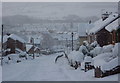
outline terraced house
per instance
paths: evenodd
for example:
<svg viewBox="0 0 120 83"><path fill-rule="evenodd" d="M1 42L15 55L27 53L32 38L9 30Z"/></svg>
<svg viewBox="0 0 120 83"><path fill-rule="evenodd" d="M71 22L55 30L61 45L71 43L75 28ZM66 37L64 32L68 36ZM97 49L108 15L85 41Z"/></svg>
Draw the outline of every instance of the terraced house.
<svg viewBox="0 0 120 83"><path fill-rule="evenodd" d="M5 56L9 54L13 54L18 53L25 52L26 50L25 40L14 34L6 34L8 35L4 35L3 38L3 47L4 53L3 51L3 56Z"/></svg>
<svg viewBox="0 0 120 83"><path fill-rule="evenodd" d="M119 22L120 18L120 14L119 16L117 13L114 14L106 12L105 14L102 14L102 18L94 23L94 27L93 28L89 30L87 34L88 34L88 40L90 43L94 41L97 41L98 42L100 46L102 46L110 44L114 44L118 42L120 42L120 26Z"/></svg>

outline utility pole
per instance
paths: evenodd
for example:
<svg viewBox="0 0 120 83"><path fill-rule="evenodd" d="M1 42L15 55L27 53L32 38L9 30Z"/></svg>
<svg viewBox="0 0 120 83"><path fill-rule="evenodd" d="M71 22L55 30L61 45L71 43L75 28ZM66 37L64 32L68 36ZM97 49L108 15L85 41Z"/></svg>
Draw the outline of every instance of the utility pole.
<svg viewBox="0 0 120 83"><path fill-rule="evenodd" d="M1 51L1 57L0 55L1 59L1 64L2 66L2 62L3 50L3 29L4 25L2 23L2 30L1 41L2 46Z"/></svg>
<svg viewBox="0 0 120 83"><path fill-rule="evenodd" d="M73 47L73 32L71 33L72 35L72 52L74 50Z"/></svg>

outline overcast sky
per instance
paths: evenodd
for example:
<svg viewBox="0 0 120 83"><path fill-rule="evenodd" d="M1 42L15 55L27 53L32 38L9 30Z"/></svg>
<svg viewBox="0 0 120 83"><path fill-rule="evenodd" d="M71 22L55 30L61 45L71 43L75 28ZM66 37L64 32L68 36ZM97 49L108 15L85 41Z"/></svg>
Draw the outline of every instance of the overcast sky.
<svg viewBox="0 0 120 83"><path fill-rule="evenodd" d="M24 2L14 2L8 3L10 2L4 2L3 4L2 2L3 16L16 15L25 15L38 18L53 18L57 19L56 18L60 19L65 16L72 15L77 15L81 17L96 16L100 17L101 13L102 10L104 9L111 12L112 10L112 12L116 12L118 9L118 3L116 2L99 2L95 3L91 2L87 3L88 2L82 3L84 2L76 2L72 3L68 2L67 3L63 2L64 3L60 2L49 2L51 3L47 2L43 3L44 2L39 2L35 3L37 2L32 3Z"/></svg>

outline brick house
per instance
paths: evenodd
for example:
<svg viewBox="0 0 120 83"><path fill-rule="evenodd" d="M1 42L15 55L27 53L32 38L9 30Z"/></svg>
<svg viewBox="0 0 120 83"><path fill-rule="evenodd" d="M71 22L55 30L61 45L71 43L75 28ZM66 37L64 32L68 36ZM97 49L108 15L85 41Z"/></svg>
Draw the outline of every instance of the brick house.
<svg viewBox="0 0 120 83"><path fill-rule="evenodd" d="M116 14L112 14L108 16L110 17L106 17L107 16L105 13L106 16L102 15L105 16L101 18L103 19L101 19L94 23L94 27L90 30L89 29L88 36L88 40L91 44L93 41L97 41L100 46L102 46L110 44L114 44L118 41L116 41L117 37L118 37L120 36L116 36L119 35L120 31L119 33L118 25L119 27L118 21L120 17L120 16ZM118 29L118 33L117 30L117 28ZM116 34L117 31L117 35ZM105 17L105 20L104 18Z"/></svg>
<svg viewBox="0 0 120 83"><path fill-rule="evenodd" d="M26 45L26 50L28 54L40 54L40 48L32 45Z"/></svg>
<svg viewBox="0 0 120 83"><path fill-rule="evenodd" d="M3 51L3 56L7 56L6 55L14 53L15 55L15 53L19 53L21 51L19 51L20 49L22 51L25 52L26 50L25 42L24 39L23 39L18 36L14 34L8 34L4 36L3 39L3 47L4 53ZM18 51L17 48L18 49L19 49Z"/></svg>

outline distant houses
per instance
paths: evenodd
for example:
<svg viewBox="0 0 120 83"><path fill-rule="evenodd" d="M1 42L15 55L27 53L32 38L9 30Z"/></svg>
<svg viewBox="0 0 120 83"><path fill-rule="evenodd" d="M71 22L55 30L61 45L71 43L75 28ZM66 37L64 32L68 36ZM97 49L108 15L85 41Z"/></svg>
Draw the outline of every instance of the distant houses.
<svg viewBox="0 0 120 83"><path fill-rule="evenodd" d="M36 54L40 54L40 48L32 45L26 45L26 52L31 55Z"/></svg>
<svg viewBox="0 0 120 83"><path fill-rule="evenodd" d="M91 44L93 41L97 41L100 46L102 46L110 44L115 44L116 42L120 42L120 25L118 23L119 18L120 20L120 16L117 14L111 14L113 13L110 14L106 12L105 14L102 14L102 19L99 20L94 23L94 27L93 28L89 30L87 34L88 34L88 40Z"/></svg>
<svg viewBox="0 0 120 83"><path fill-rule="evenodd" d="M3 56L6 56L10 54L18 54L22 52L30 54L40 54L40 48L36 46L36 44L33 45L33 43L27 43L25 40L18 36L14 34L6 34L8 35L4 35L3 38Z"/></svg>
<svg viewBox="0 0 120 83"><path fill-rule="evenodd" d="M11 54L14 53L12 54L23 52L21 51L25 52L26 50L25 42L27 42L25 40L14 34L6 34L8 35L4 35L3 38L3 48L4 52L3 50L3 56L5 56L9 54Z"/></svg>

